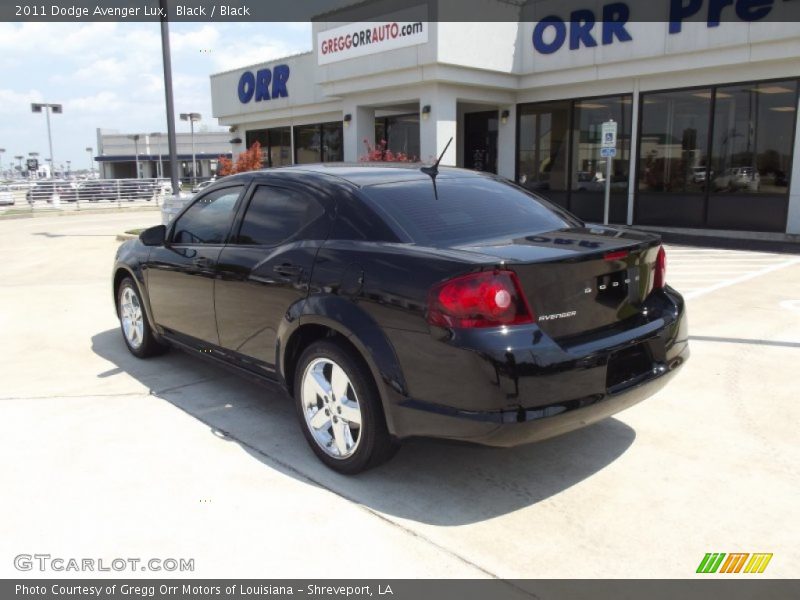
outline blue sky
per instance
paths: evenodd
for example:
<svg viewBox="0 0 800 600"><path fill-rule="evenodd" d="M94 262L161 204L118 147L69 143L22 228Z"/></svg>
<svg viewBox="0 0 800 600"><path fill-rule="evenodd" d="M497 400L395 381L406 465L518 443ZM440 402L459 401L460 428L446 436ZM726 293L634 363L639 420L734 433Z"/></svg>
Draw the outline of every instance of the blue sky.
<svg viewBox="0 0 800 600"><path fill-rule="evenodd" d="M3 165L8 166L15 156L39 151L40 160L48 155L45 116L30 111L30 102L62 103L65 113L51 117L56 165L72 160L72 170L88 168L87 145L96 149L96 128L143 132L166 131L159 23L34 23L22 24L0 23L0 147L7 150L2 156ZM170 27L176 112L200 112L203 116L202 126L214 131L220 129L211 115L209 74L215 73L312 49L310 23L172 23ZM178 131L188 130L188 124L177 120Z"/></svg>

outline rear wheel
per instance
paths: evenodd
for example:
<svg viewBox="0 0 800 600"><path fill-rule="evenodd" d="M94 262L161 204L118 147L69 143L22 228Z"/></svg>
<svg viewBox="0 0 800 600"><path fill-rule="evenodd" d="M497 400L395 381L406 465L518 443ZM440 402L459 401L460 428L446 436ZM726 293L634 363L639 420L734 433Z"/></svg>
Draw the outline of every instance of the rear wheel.
<svg viewBox="0 0 800 600"><path fill-rule="evenodd" d="M131 353L140 358L144 358L162 353L167 349L165 345L156 340L150 327L138 289L135 283L130 277L126 277L120 284L118 291L118 313L122 332L125 342Z"/></svg>
<svg viewBox="0 0 800 600"><path fill-rule="evenodd" d="M348 347L332 341L320 341L309 346L301 355L295 375L294 392L298 416L305 436L314 453L329 467L343 474L354 474L376 466L392 457L397 448L388 432L376 386L368 369Z"/></svg>

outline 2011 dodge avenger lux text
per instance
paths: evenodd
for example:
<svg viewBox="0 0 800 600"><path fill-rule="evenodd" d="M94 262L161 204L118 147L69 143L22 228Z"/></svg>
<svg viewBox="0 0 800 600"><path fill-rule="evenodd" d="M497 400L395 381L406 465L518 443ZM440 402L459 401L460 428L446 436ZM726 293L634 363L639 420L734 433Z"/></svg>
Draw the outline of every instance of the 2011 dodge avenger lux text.
<svg viewBox="0 0 800 600"><path fill-rule="evenodd" d="M403 438L423 436L463 440L494 446L510 446L547 438L593 423L636 403L660 389L689 355L683 298L665 283L665 254L656 235L586 224L552 204L498 177L466 170L391 166L305 165L238 174L221 179L199 194L169 225L152 227L118 249L113 272L113 292L125 342L133 354L144 359L173 345L283 386L294 399L303 432L314 452L329 468L354 474L389 459Z"/></svg>

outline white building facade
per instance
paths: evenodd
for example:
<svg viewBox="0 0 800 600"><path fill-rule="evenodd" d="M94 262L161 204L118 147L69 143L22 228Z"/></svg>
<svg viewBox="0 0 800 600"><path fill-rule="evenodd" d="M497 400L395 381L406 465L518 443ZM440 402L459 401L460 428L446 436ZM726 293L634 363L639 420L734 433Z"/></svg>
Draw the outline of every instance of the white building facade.
<svg viewBox="0 0 800 600"><path fill-rule="evenodd" d="M410 7L368 23L313 22L313 51L211 76L213 112L219 123L233 128L234 155L258 140L264 149L266 166L326 161L358 161L367 154L367 146L386 141L385 149L428 162L439 155L453 138L441 163L497 173L535 191L589 221L602 221L607 159L601 149L600 129L605 121L617 122L617 152L611 163L611 222L644 226L758 233L779 236L800 234L800 159L800 135L797 127L800 75L800 23L737 17L722 21L637 22L613 11L628 10L626 2L615 2L608 14L603 3L589 0L582 17L591 12L597 22L545 18L520 23L510 3L497 2L498 15L508 11L508 21L478 23L428 22L425 6Z"/></svg>
<svg viewBox="0 0 800 600"><path fill-rule="evenodd" d="M142 133L123 133L115 130L97 129L97 154L93 159L99 164L100 178L113 179L170 177L168 138L166 132ZM193 133L176 133L176 142L179 178L185 182L206 180L216 175L218 159L222 157L228 158L232 157L231 135L227 132L209 132L202 131ZM195 168L192 167L194 157Z"/></svg>

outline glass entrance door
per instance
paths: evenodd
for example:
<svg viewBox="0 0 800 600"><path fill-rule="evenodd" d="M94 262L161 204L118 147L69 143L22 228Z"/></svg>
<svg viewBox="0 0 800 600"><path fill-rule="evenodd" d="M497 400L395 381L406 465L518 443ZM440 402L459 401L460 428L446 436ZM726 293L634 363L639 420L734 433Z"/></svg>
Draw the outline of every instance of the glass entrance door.
<svg viewBox="0 0 800 600"><path fill-rule="evenodd" d="M464 118L464 168L493 173L497 172L498 113L496 110L473 113L465 113Z"/></svg>

